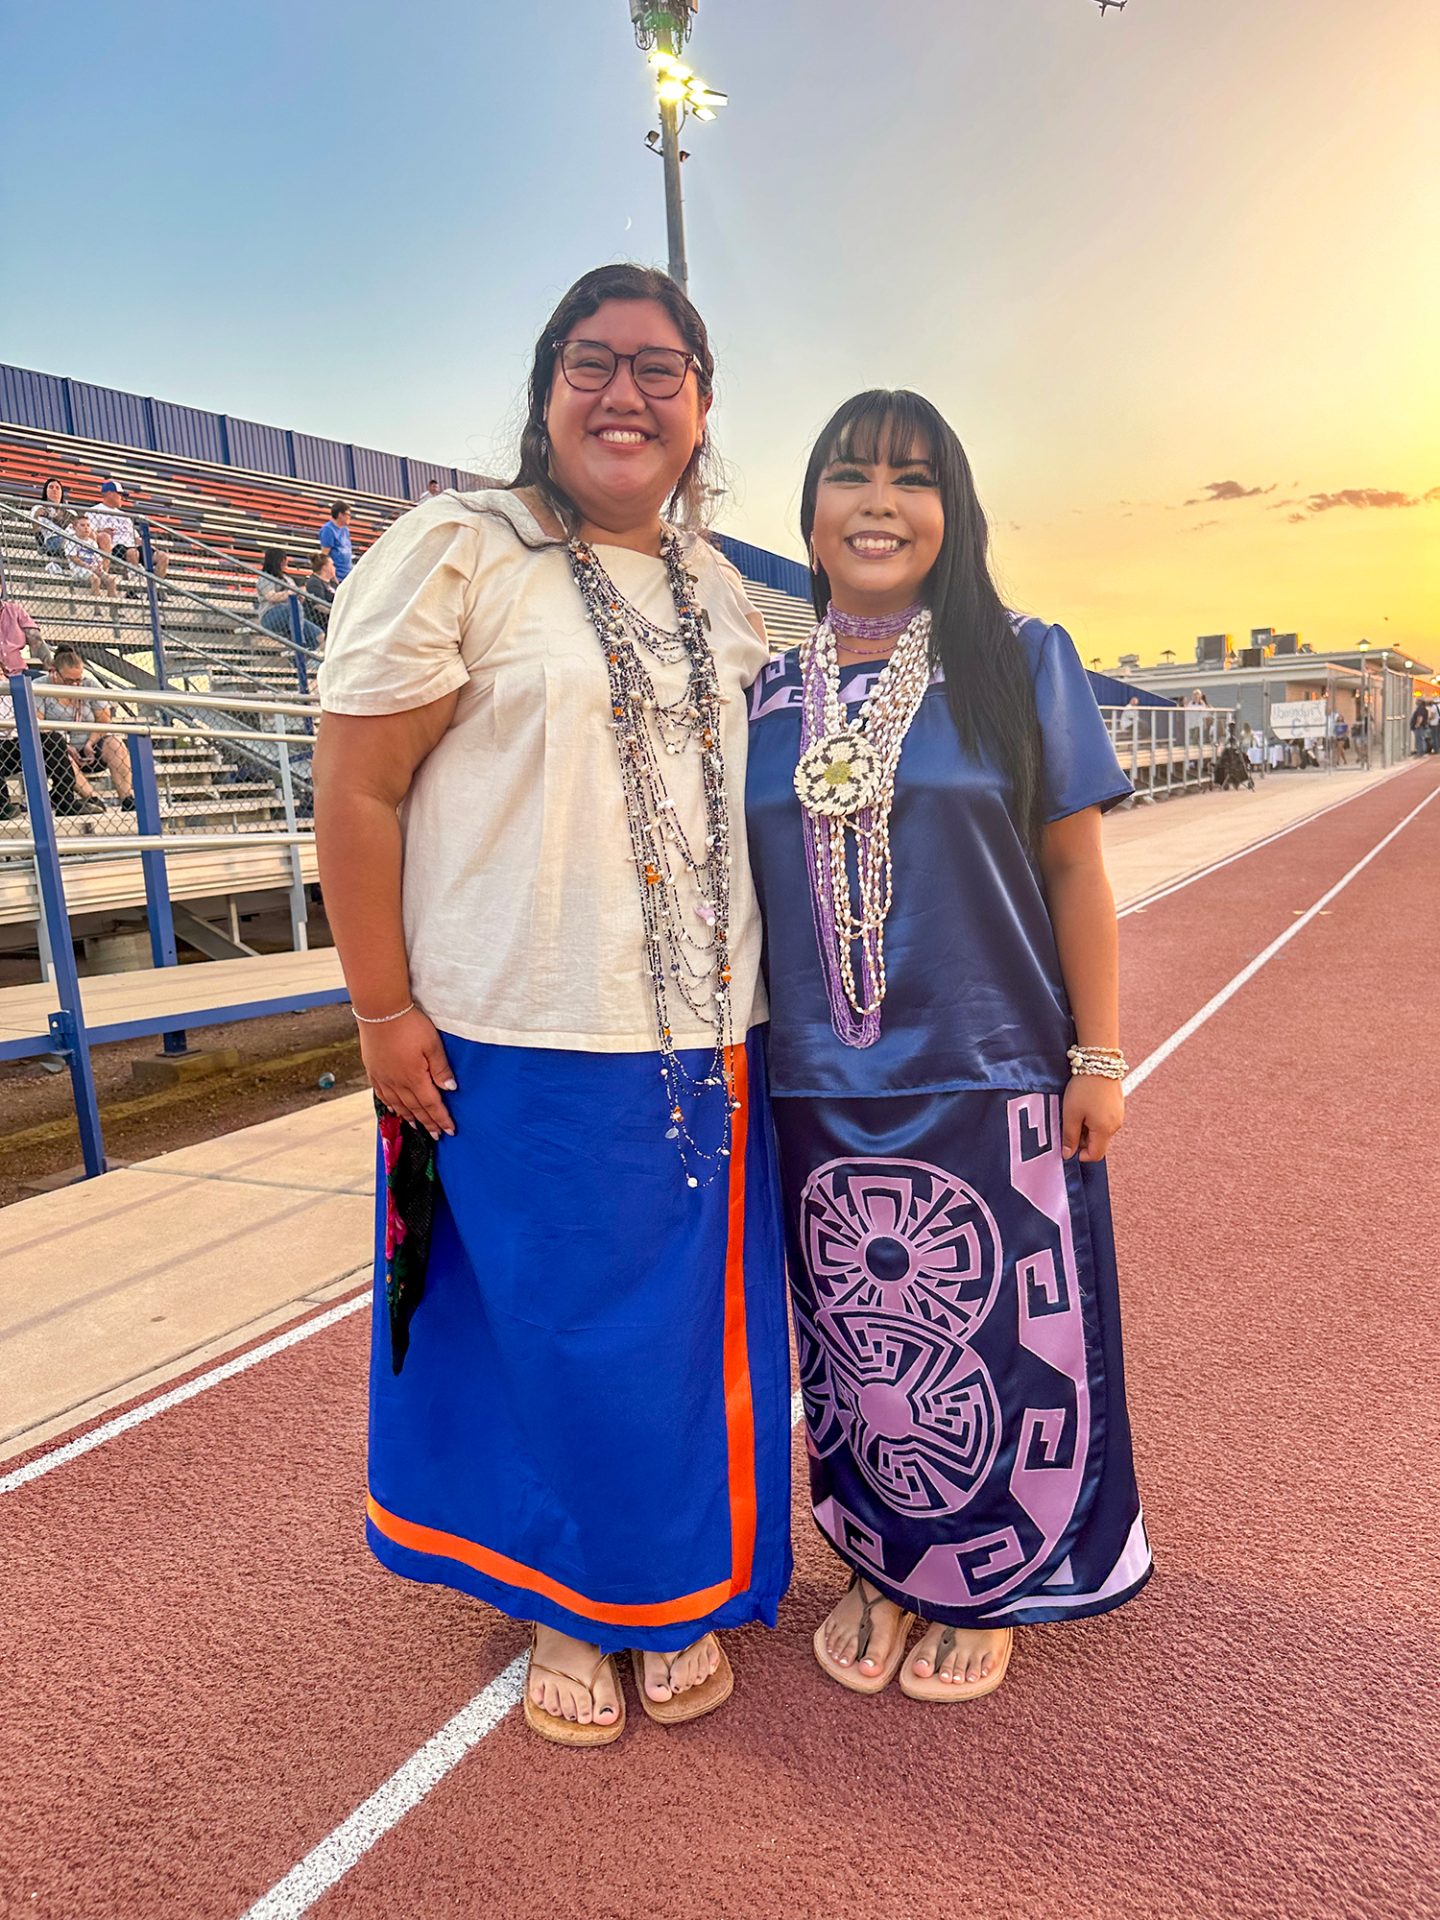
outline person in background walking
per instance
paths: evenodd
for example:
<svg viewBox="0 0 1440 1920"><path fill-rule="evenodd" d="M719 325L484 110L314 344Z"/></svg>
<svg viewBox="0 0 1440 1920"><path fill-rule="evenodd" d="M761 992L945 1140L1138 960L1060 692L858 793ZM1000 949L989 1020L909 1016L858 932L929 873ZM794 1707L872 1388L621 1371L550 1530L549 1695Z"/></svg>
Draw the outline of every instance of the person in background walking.
<svg viewBox="0 0 1440 1920"><path fill-rule="evenodd" d="M1433 751L1428 704L1423 696L1417 695L1409 722L1414 753L1418 756L1423 756Z"/></svg>
<svg viewBox="0 0 1440 1920"><path fill-rule="evenodd" d="M1440 754L1440 698L1432 696L1427 702L1427 715L1431 754Z"/></svg>
<svg viewBox="0 0 1440 1920"><path fill-rule="evenodd" d="M319 546L329 551L334 562L337 582L342 585L352 569L353 563L350 524L350 509L346 503L337 501L332 506L330 519L325 522L319 533Z"/></svg>

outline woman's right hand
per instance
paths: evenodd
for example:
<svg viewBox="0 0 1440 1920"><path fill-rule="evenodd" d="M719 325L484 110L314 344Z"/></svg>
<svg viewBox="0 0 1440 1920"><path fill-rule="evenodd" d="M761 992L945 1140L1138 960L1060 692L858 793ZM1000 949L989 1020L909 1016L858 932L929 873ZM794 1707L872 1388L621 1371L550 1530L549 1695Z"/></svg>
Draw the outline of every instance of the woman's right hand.
<svg viewBox="0 0 1440 1920"><path fill-rule="evenodd" d="M377 1098L408 1122L419 1125L437 1141L441 1132L453 1135L456 1129L440 1093L457 1090L439 1032L417 1007L396 1020L359 1026L362 1061Z"/></svg>

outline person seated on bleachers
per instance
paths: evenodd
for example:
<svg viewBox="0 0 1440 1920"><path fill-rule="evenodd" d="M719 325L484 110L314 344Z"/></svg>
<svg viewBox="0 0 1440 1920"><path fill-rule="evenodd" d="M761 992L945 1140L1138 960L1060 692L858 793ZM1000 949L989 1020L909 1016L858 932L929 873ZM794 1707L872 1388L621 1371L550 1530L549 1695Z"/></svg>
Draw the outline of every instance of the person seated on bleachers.
<svg viewBox="0 0 1440 1920"><path fill-rule="evenodd" d="M338 583L343 583L351 570L353 563L350 527L350 510L347 503L337 501L332 506L330 519L320 528L319 543L333 556Z"/></svg>
<svg viewBox="0 0 1440 1920"><path fill-rule="evenodd" d="M123 811L135 811L130 756L121 736L105 731L113 722L113 713L99 682L85 672L83 660L75 648L64 644L55 650L52 672L55 681L84 691L75 695L45 696L40 703L43 718L65 722L78 721L63 738L67 739L78 793L81 799L101 805L86 775L107 768Z"/></svg>
<svg viewBox="0 0 1440 1920"><path fill-rule="evenodd" d="M333 558L329 550L321 548L311 559L311 570L304 584L304 609L325 634L328 630L328 622L338 586Z"/></svg>
<svg viewBox="0 0 1440 1920"><path fill-rule="evenodd" d="M263 554L262 572L257 582L255 612L261 626L281 639L293 641L289 601L298 592L288 573L288 557L282 550L270 549ZM309 650L317 649L323 637L321 628L313 620L301 618L300 628L303 644Z"/></svg>
<svg viewBox="0 0 1440 1920"><path fill-rule="evenodd" d="M20 601L6 596L0 583L0 673L5 675L26 670L25 659L47 668L53 660L52 650L42 637L39 625Z"/></svg>
<svg viewBox="0 0 1440 1920"><path fill-rule="evenodd" d="M99 501L88 511L101 551L135 567L143 567L144 560L140 537L129 511L131 501L130 492L125 483L112 479L102 483ZM154 573L162 579L168 568L169 554L156 551L154 555ZM143 591L143 585L121 576L125 589L138 593Z"/></svg>
<svg viewBox="0 0 1440 1920"><path fill-rule="evenodd" d="M102 804L97 800L83 803L76 791L75 776L65 734L41 733L41 745L53 812L65 816L102 811ZM0 820L12 820L22 811L11 797L9 782L22 774L13 698L7 690L0 693Z"/></svg>
<svg viewBox="0 0 1440 1920"><path fill-rule="evenodd" d="M62 535L60 556L47 562L46 571L66 577L75 582L87 584L93 592L115 596L115 584L108 570L108 555L101 551L88 516L81 514L73 520L69 529Z"/></svg>
<svg viewBox="0 0 1440 1920"><path fill-rule="evenodd" d="M74 511L66 503L66 489L58 479L52 477L44 482L40 501L31 511L30 517L35 524L37 542L46 556L59 557L63 550L63 537L75 518Z"/></svg>

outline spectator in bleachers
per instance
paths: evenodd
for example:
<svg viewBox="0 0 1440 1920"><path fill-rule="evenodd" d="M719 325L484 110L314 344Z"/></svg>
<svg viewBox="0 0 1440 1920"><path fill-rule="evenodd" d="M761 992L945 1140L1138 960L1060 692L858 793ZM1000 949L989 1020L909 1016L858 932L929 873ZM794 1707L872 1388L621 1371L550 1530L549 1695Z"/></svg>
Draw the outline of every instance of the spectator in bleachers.
<svg viewBox="0 0 1440 1920"><path fill-rule="evenodd" d="M63 535L60 555L47 563L47 572L64 576L77 583L86 583L93 592L115 595L115 584L108 570L108 556L101 550L87 515L81 514L74 519L70 527Z"/></svg>
<svg viewBox="0 0 1440 1920"><path fill-rule="evenodd" d="M332 506L330 519L322 526L319 536L320 545L332 554L338 583L343 583L351 570L353 563L350 527L350 510L347 503L337 501Z"/></svg>
<svg viewBox="0 0 1440 1920"><path fill-rule="evenodd" d="M47 696L40 703L43 718L64 722L78 721L63 738L67 740L79 798L94 804L88 811L103 806L86 776L103 768L108 771L122 810L135 811L130 756L121 736L106 730L113 724L113 713L101 684L85 671L83 659L75 648L63 644L55 650L52 671L55 681L77 689L75 695Z"/></svg>
<svg viewBox="0 0 1440 1920"><path fill-rule="evenodd" d="M35 524L37 541L43 552L52 557L58 557L63 553L64 535L75 519L74 511L66 505L66 489L58 479L52 477L44 483L40 502L31 510L31 518Z"/></svg>
<svg viewBox="0 0 1440 1920"><path fill-rule="evenodd" d="M82 802L76 791L74 770L65 735L46 732L40 737L53 811L66 816L102 810L100 801ZM21 810L11 798L9 781L21 775L22 769L12 696L6 691L0 694L0 820L14 819Z"/></svg>
<svg viewBox="0 0 1440 1920"><path fill-rule="evenodd" d="M312 558L310 571L303 588L305 610L323 633L327 631L330 613L338 584L333 557L327 549L321 548Z"/></svg>
<svg viewBox="0 0 1440 1920"><path fill-rule="evenodd" d="M125 483L111 479L102 484L99 501L89 511L89 517L102 552L136 567L142 567L144 563L140 536L130 515L130 493ZM168 567L169 554L156 552L154 571L158 577L164 577ZM134 591L143 591L136 582Z"/></svg>
<svg viewBox="0 0 1440 1920"><path fill-rule="evenodd" d="M53 659L52 651L42 637L40 626L18 600L6 598L0 585L0 674L6 675L25 670L25 658L47 667Z"/></svg>
<svg viewBox="0 0 1440 1920"><path fill-rule="evenodd" d="M255 611L261 626L267 631L285 640L293 640L289 602L298 590L288 574L288 557L282 550L270 549L263 554L262 572L257 583ZM312 650L318 647L323 636L321 628L312 620L302 618L300 625L303 645Z"/></svg>

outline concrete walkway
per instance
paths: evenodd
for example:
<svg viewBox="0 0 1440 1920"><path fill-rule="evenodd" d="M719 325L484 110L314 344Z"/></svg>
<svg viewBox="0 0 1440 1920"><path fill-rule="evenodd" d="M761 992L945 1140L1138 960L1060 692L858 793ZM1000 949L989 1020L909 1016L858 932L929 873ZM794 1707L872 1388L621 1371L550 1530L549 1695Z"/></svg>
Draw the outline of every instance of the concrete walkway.
<svg viewBox="0 0 1440 1920"><path fill-rule="evenodd" d="M13 1457L162 1386L366 1283L371 1259L373 1111L368 1094L356 1093L0 1210L0 1459ZM1192 795L1112 814L1105 823L1107 853L1118 902L1122 907L1392 776L1346 772L1275 775L1249 793Z"/></svg>

